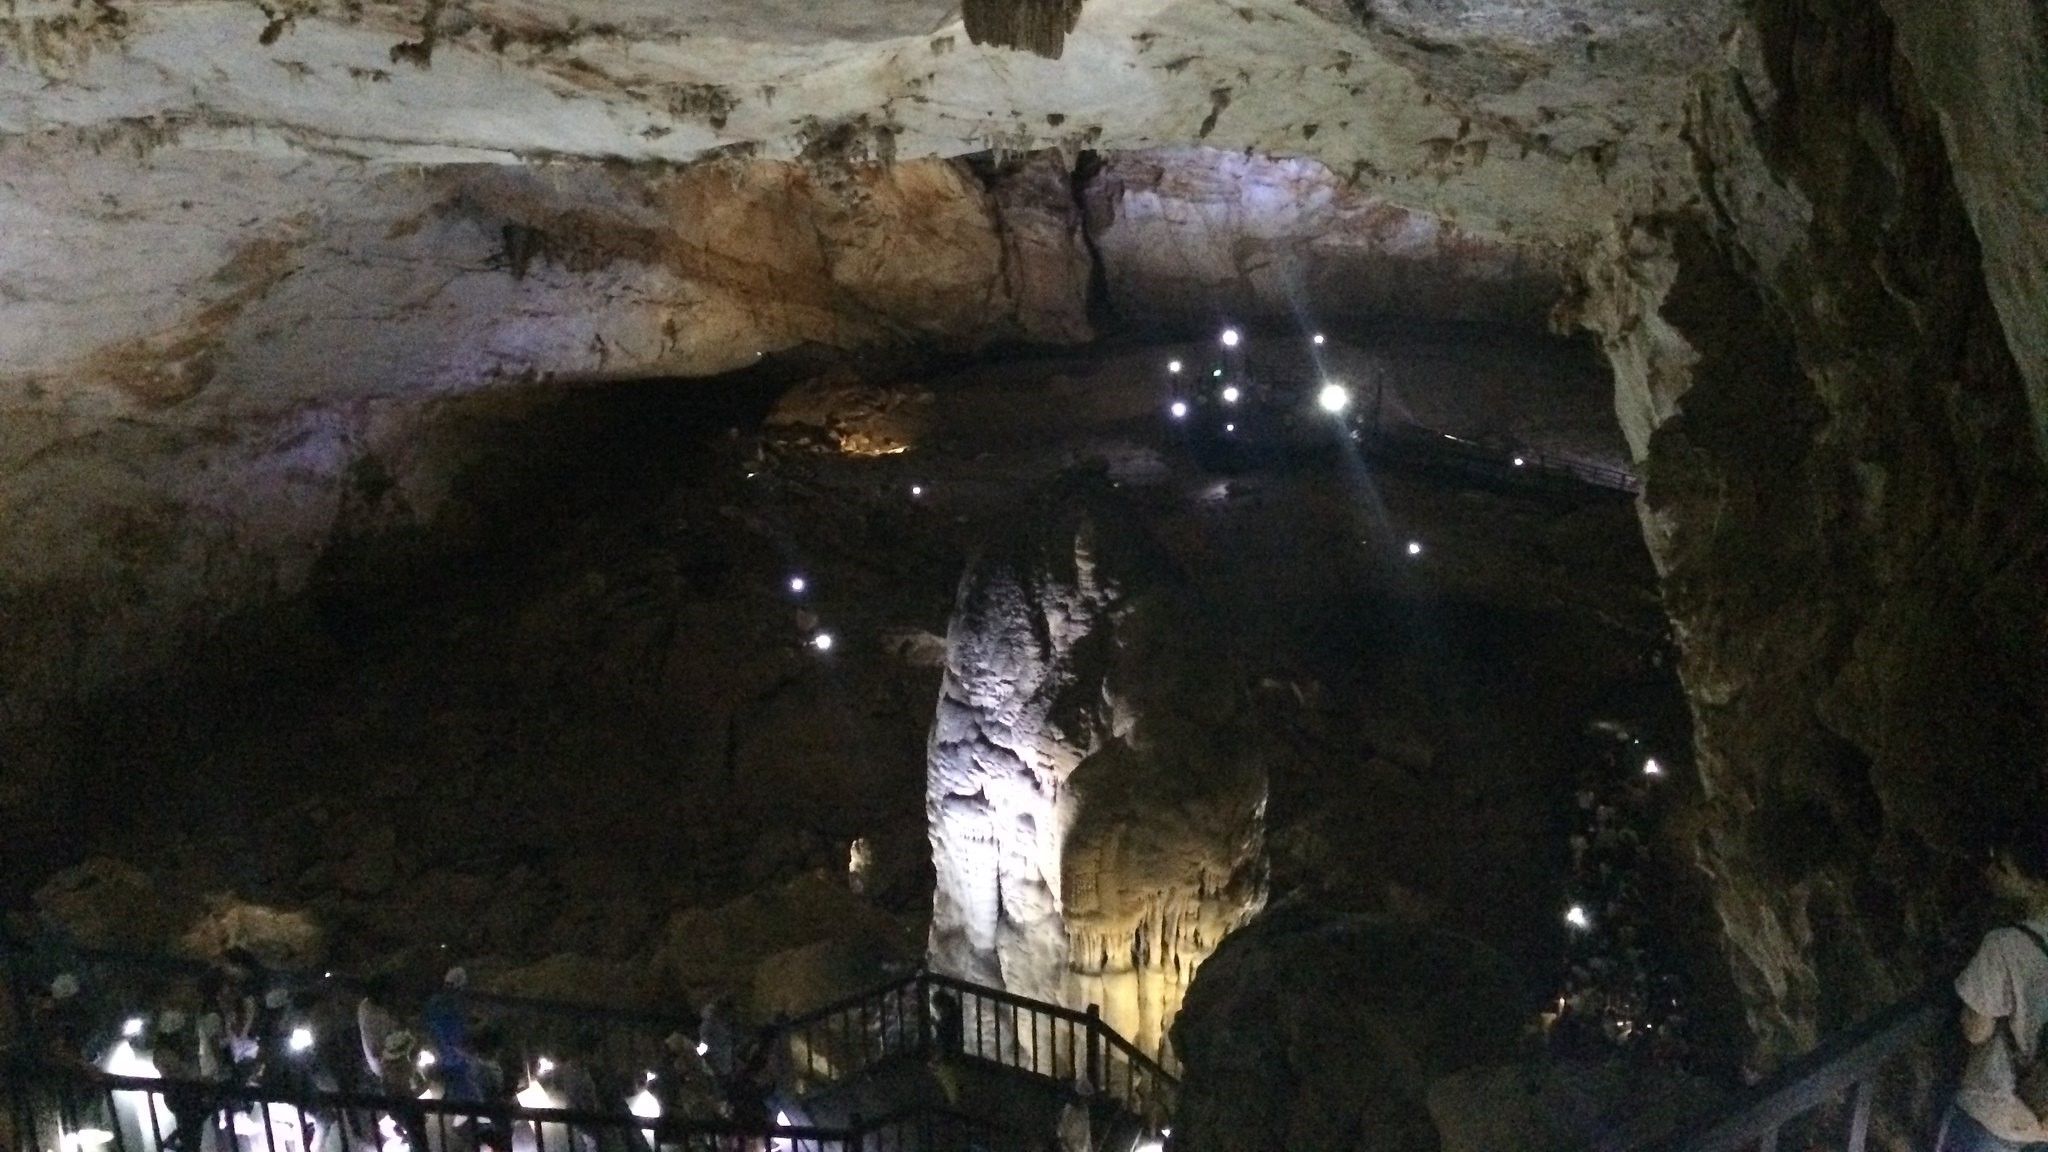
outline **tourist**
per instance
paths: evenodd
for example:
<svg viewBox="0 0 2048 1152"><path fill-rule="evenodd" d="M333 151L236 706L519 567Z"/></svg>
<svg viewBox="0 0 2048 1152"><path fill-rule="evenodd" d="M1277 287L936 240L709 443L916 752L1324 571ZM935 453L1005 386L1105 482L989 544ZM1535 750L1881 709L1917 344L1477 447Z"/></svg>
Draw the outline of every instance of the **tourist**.
<svg viewBox="0 0 2048 1152"><path fill-rule="evenodd" d="M2036 1112L2045 1101L2029 1102L2032 1075L2048 1055L2042 1051L2041 1033L2048 1016L2048 844L2036 834L1996 855L1987 873L1995 902L2014 917L1985 933L1974 956L1954 984L1962 1004L1961 1023L1970 1051L1954 1102L1944 1116L1936 1152L2008 1152L2015 1149L2048 1149L2048 1126Z"/></svg>
<svg viewBox="0 0 2048 1152"><path fill-rule="evenodd" d="M357 1031L366 1068L372 1078L382 1080L382 1055L387 1037L398 1030L397 1018L389 1006L390 982L387 977L379 976L366 981L356 1011Z"/></svg>
<svg viewBox="0 0 2048 1152"><path fill-rule="evenodd" d="M454 966L445 973L442 988L429 998L423 1008L423 1023L437 1058L437 1073L444 1086L445 1098L453 1102L474 1103L480 1101L481 1094L472 1069L468 1033L467 972L462 966Z"/></svg>

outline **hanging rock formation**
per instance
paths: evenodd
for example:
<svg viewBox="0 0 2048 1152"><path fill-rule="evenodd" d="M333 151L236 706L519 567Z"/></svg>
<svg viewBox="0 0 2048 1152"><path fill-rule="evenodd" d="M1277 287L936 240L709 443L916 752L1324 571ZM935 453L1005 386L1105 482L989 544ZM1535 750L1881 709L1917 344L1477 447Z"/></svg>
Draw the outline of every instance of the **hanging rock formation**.
<svg viewBox="0 0 2048 1152"><path fill-rule="evenodd" d="M1100 1004L1110 1024L1143 1046L1157 1051L1189 979L1220 938L1263 903L1262 826L1266 778L1249 745L1233 739L1229 665L1195 639L1186 611L1141 537L1100 499L1062 501L1055 493L1014 534L992 545L968 568L948 634L946 670L929 747L927 801L936 872L930 958L937 969L1069 1005Z"/></svg>

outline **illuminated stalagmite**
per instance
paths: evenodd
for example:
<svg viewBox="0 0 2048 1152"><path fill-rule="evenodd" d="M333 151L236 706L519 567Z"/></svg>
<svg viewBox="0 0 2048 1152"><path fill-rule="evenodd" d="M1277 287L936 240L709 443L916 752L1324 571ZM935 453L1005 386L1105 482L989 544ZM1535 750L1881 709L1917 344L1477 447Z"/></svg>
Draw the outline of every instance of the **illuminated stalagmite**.
<svg viewBox="0 0 2048 1152"><path fill-rule="evenodd" d="M1101 501L1075 501L1071 489L1021 521L1013 536L989 546L965 574L947 640L947 665L928 751L928 809L937 876L931 950L935 968L1076 1007L1099 1003L1113 1027L1155 1051L1198 963L1263 901L1262 824L1266 782L1226 657L1139 535Z"/></svg>

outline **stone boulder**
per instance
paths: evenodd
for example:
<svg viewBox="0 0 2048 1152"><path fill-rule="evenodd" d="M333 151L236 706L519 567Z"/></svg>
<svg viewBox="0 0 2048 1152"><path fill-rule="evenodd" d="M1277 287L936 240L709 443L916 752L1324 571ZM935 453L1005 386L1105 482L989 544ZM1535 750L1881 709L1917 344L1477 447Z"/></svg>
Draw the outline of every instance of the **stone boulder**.
<svg viewBox="0 0 2048 1152"><path fill-rule="evenodd" d="M1181 1152L1317 1152L1328 1149L1434 1152L1441 1142L1427 1104L1431 1084L1457 1070L1509 1058L1526 1021L1519 975L1506 959L1473 939L1375 916L1332 915L1296 906L1269 913L1226 939L1201 968L1171 1033L1184 1070L1174 1140Z"/></svg>
<svg viewBox="0 0 2048 1152"><path fill-rule="evenodd" d="M35 892L33 901L41 927L83 946L138 951L158 951L176 936L193 909L165 896L147 873L125 862L106 857L94 857L53 877Z"/></svg>
<svg viewBox="0 0 2048 1152"><path fill-rule="evenodd" d="M1430 1087L1426 1101L1446 1152L1576 1152L1618 1140L1628 1147L1644 1147L1691 1117L1704 1114L1725 1098L1725 1093L1703 1080L1673 1070L1616 1063L1573 1062L1474 1067L1441 1079Z"/></svg>

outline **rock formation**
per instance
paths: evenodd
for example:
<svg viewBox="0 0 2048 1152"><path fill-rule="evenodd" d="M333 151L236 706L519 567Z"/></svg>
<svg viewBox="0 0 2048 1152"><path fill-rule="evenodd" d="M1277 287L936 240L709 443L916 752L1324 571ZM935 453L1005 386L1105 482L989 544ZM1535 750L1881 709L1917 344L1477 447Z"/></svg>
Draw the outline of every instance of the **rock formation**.
<svg viewBox="0 0 2048 1152"><path fill-rule="evenodd" d="M1229 666L1183 640L1192 621L1140 532L1108 503L1071 489L1048 497L970 565L948 633L946 668L930 742L927 803L937 877L930 955L936 969L1074 1007L1097 1003L1112 1027L1157 1052L1188 982L1211 949L1263 901L1262 845L1265 780L1256 749L1234 739L1228 720L1234 687Z"/></svg>
<svg viewBox="0 0 2048 1152"><path fill-rule="evenodd" d="M1370 917L1323 915L1301 909L1277 909L1223 943L1203 971L1174 1030L1173 1041L1186 1063L1175 1141L1192 1152L1365 1148L1420 1152L1440 1147L1425 1101L1433 1081L1463 1068L1508 1057L1522 1027L1518 975L1504 959L1473 940L1419 926Z"/></svg>

